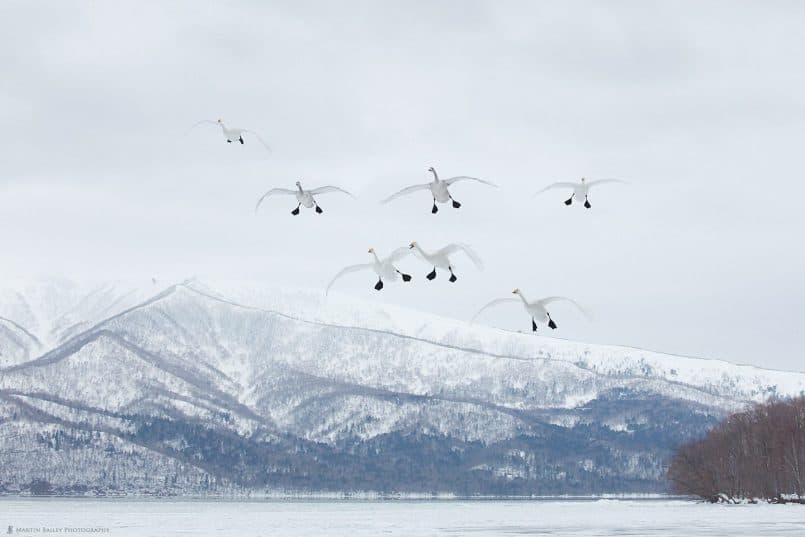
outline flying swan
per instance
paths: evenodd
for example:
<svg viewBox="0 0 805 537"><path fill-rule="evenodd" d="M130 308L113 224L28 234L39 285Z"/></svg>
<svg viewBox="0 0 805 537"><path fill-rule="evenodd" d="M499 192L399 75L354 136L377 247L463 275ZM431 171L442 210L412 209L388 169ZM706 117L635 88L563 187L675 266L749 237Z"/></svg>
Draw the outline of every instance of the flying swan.
<svg viewBox="0 0 805 537"><path fill-rule="evenodd" d="M410 253L410 247L402 247L395 250L387 258L379 259L373 247L367 251L373 256L373 262L349 266L341 270L329 283L325 291L325 296L327 296L331 288L336 281L343 276L350 273L370 269L376 273L379 278L373 289L380 291L384 286L384 279L387 281L396 281L399 276L405 282L409 282L412 276L402 273L393 265Z"/></svg>
<svg viewBox="0 0 805 537"><path fill-rule="evenodd" d="M560 300L572 303L583 315L589 319L591 318L589 314L583 307L573 300L569 298L560 296L552 296L533 301L528 301L519 289L514 289L511 293L517 295L527 313L531 316L532 324L532 331L537 331L537 327L536 320L546 324L552 329L556 329L557 325L552 318L546 307L549 304ZM518 302L517 298L500 298L490 302L480 309L471 319L471 324L484 311L489 308L503 303Z"/></svg>
<svg viewBox="0 0 805 537"><path fill-rule="evenodd" d="M431 167L427 169L434 174L434 180L430 183L414 185L405 188L381 201L381 203L387 203L392 200L419 190L430 190L433 198L433 206L431 212L435 215L438 211L437 202L444 203L451 201L454 208L459 208L462 204L453 199L448 189L453 184L459 181L470 180L482 183L490 186L497 187L494 183L473 177L463 176L459 176L443 180L440 180L435 169Z"/></svg>
<svg viewBox="0 0 805 537"><path fill-rule="evenodd" d="M427 280L432 280L436 278L436 269L448 270L450 274L449 282L455 282L457 278L453 271L454 265L451 260L450 256L459 252L463 252L475 265L479 270L483 270L483 264L479 256L468 246L464 244L456 243L449 244L442 248L433 252L428 252L422 249L415 240L409 247L418 257L434 267L432 271L426 275Z"/></svg>
<svg viewBox="0 0 805 537"><path fill-rule="evenodd" d="M292 190L281 188L275 188L268 191L259 199L255 207L255 212L257 212L264 199L273 195L295 195L298 202L298 207L291 211L291 214L295 216L300 213L300 207L304 205L307 209L315 206L316 213L321 214L323 211L313 196L333 192L340 192L348 195L354 199L352 194L336 186L324 186L309 190L303 190L300 180L295 183L297 190Z"/></svg>
<svg viewBox="0 0 805 537"><path fill-rule="evenodd" d="M584 207L588 209L592 207L588 199L588 192L592 187L608 183L615 183L628 184L628 182L617 179L601 179L588 182L583 176L579 182L556 182L547 186L533 195L535 196L550 189L561 188L569 188L573 190L571 197L565 201L565 205L570 206L575 198L576 200L584 199Z"/></svg>
<svg viewBox="0 0 805 537"><path fill-rule="evenodd" d="M227 143L240 142L240 144L244 144L243 133L248 133L255 136L264 147L270 152L270 148L260 135L255 132L246 129L230 128L226 127L222 119L218 119L217 121L207 120L202 120L193 125L194 128L202 124L211 124L220 126Z"/></svg>

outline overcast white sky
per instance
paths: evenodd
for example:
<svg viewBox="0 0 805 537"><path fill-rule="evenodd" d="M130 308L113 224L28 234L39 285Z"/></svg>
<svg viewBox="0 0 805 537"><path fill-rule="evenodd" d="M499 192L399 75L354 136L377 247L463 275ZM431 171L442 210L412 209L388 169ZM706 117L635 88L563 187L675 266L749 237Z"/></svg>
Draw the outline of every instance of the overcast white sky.
<svg viewBox="0 0 805 537"><path fill-rule="evenodd" d="M805 324L803 138L805 131L805 5L801 2L221 2L32 2L0 1L0 276L91 278L236 278L321 289L342 266L366 261L369 245L383 253L416 239L428 250L454 240L472 244L488 264L483 274L464 261L456 285L422 278L430 269L414 259L402 263L417 279L376 293L372 274L347 277L336 288L342 292L459 318L518 286L532 297L564 293L587 305L597 317L591 324L565 306L555 308L559 336L593 342L622 344L805 371L800 335ZM431 215L426 192L381 207L376 201L408 184L428 181L431 164L444 176L472 175L498 182L499 191L471 183L457 184L452 192L465 206ZM333 194L320 198L325 214L290 215L293 199L271 199L255 217L253 204L268 187L290 187L300 178L309 187L335 183L358 194L358 202ZM633 186L612 185L594 192L592 211L562 205L567 193L554 191L532 199L531 194L554 180L574 180L581 176L629 179ZM228 145L212 125L187 132L196 120L218 118L260 132L275 149L269 158L259 144ZM517 329L530 327L522 309L504 306L483 316L486 323Z"/></svg>

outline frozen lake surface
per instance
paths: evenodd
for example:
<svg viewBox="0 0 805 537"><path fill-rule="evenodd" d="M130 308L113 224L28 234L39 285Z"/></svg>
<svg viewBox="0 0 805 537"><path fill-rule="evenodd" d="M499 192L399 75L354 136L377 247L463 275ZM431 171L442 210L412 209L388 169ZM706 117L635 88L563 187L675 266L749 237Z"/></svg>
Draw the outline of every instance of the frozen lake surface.
<svg viewBox="0 0 805 537"><path fill-rule="evenodd" d="M225 501L86 499L34 499L0 498L0 535L12 529L14 535L49 534L136 536L348 536L487 536L513 535L518 536L722 536L805 536L805 506L797 505L709 505L673 500L496 501Z"/></svg>

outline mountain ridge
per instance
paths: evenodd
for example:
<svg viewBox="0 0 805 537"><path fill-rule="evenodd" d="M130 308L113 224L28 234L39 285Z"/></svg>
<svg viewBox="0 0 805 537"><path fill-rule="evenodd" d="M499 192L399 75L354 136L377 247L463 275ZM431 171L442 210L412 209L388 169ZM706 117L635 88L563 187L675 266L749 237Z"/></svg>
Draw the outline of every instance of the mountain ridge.
<svg viewBox="0 0 805 537"><path fill-rule="evenodd" d="M384 329L307 319L278 310L261 307L238 302L191 285L196 279L189 279L171 285L144 301L100 321L88 331L129 312L156 302L183 288L199 295L237 307L282 316L296 321L330 327L381 332L404 339L410 339L445 347L451 347L467 352L473 352L491 357L518 360L530 360L530 358L504 354L470 347L458 347L433 339L396 332L390 329ZM520 336L531 338L548 338L552 340L580 345L586 345L602 348L640 352L676 359L699 360L726 366L778 373L790 373L805 376L805 372L774 369L753 364L737 363L726 360L693 355L678 354L622 344L588 342L571 340L555 336L545 336L469 323L458 319L448 318L420 312L416 313L429 318L447 322L462 323L478 328L498 331L505 335ZM4 321L15 326L33 339L38 341L36 336L14 321L0 316L0 322ZM405 310L411 312L416 310Z"/></svg>
<svg viewBox="0 0 805 537"><path fill-rule="evenodd" d="M0 338L0 490L31 491L31 483L45 481L61 494L83 486L94 490L191 494L229 490L364 490L477 494L519 494L664 491L663 462L676 444L701 435L725 413L769 397L794 395L805 389L805 375L613 346L599 346L507 332L366 302L323 304L317 295L253 287L239 289L253 304L188 279L152 293L112 285L93 290L90 299L71 288L63 299L56 288L30 294L60 305L42 308L20 295L19 316L37 320L31 335L57 344L32 360L20 362L19 341ZM170 484L155 478L159 467L172 475ZM128 478L109 481L107 466ZM13 434L27 446L17 456ZM49 463L37 467L29 462L36 457ZM4 318L12 307L0 305Z"/></svg>

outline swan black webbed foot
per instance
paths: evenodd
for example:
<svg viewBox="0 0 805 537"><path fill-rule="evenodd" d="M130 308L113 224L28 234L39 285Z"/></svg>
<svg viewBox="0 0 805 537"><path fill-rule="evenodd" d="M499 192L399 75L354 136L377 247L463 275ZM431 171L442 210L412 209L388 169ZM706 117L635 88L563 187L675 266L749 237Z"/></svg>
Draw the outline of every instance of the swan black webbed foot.
<svg viewBox="0 0 805 537"><path fill-rule="evenodd" d="M426 275L426 277L428 280L432 280L436 278L437 273L435 268L434 267L433 271Z"/></svg>
<svg viewBox="0 0 805 537"><path fill-rule="evenodd" d="M532 331L535 332L537 331L537 325L533 318L532 319Z"/></svg>
<svg viewBox="0 0 805 537"><path fill-rule="evenodd" d="M300 214L300 206L296 206L298 207L291 211L291 214L295 216Z"/></svg>
<svg viewBox="0 0 805 537"><path fill-rule="evenodd" d="M323 210L319 207L321 206L316 205L315 210L317 214L322 214L323 212Z"/></svg>
<svg viewBox="0 0 805 537"><path fill-rule="evenodd" d="M382 281L380 278L374 287L375 290L379 291L383 289L384 285Z"/></svg>

